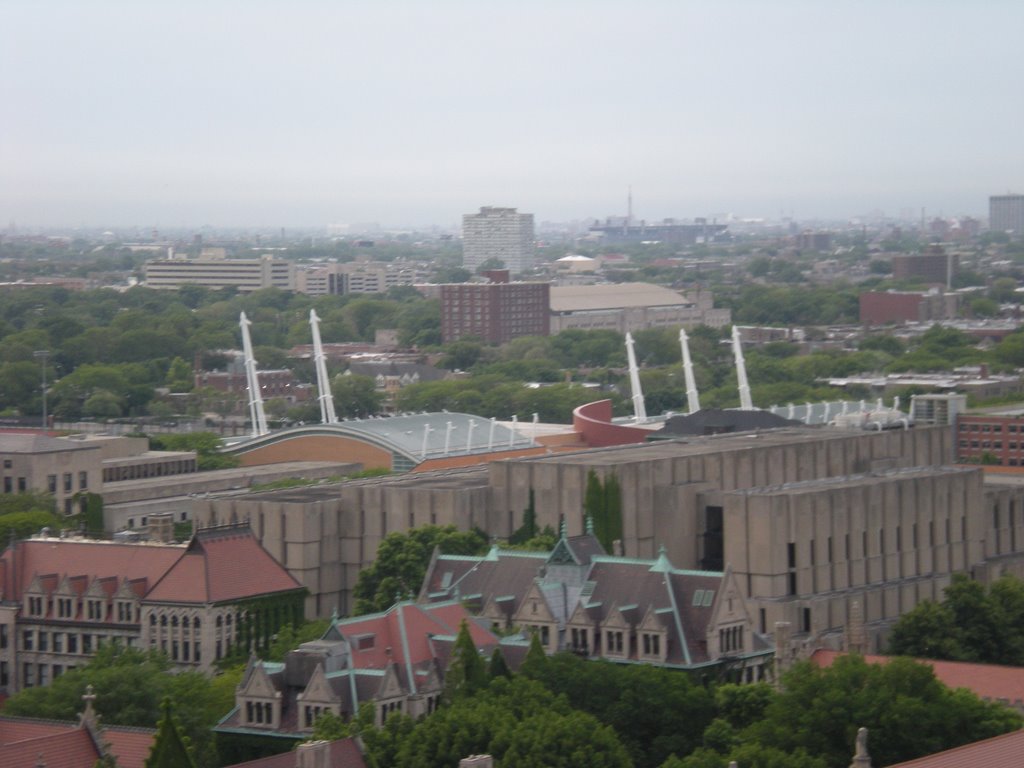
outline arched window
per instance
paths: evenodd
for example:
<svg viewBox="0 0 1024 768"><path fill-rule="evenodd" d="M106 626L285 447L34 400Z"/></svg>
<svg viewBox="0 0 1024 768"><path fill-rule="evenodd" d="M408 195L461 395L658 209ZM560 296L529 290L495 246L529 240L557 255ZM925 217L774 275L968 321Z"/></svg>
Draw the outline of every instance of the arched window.
<svg viewBox="0 0 1024 768"><path fill-rule="evenodd" d="M216 618L216 626L217 628L221 628L223 624L223 617L219 615Z"/></svg>
<svg viewBox="0 0 1024 768"><path fill-rule="evenodd" d="M160 623L162 627L166 627L167 625L167 616L165 615L161 615L160 619Z"/></svg>
<svg viewBox="0 0 1024 768"><path fill-rule="evenodd" d="M177 615L173 615L171 622L171 626L175 628L179 626L179 620Z"/></svg>
<svg viewBox="0 0 1024 768"><path fill-rule="evenodd" d="M193 627L195 630L199 630L201 625L200 619L196 616L193 620Z"/></svg>
<svg viewBox="0 0 1024 768"><path fill-rule="evenodd" d="M152 613L149 616L149 620L150 626L156 626L156 615Z"/></svg>

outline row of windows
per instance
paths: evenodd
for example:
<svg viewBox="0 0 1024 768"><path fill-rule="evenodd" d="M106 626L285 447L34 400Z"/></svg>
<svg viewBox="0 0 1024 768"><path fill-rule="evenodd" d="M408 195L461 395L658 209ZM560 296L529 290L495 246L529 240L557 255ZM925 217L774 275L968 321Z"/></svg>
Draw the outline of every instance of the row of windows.
<svg viewBox="0 0 1024 768"><path fill-rule="evenodd" d="M744 626L736 626L720 629L719 634L719 642L720 652L724 654L744 650Z"/></svg>
<svg viewBox="0 0 1024 768"><path fill-rule="evenodd" d="M201 645L198 640L194 641L162 638L150 637L150 646L154 651L157 647L173 661L190 662L201 662ZM221 641L217 640L217 659L221 659Z"/></svg>
<svg viewBox="0 0 1024 768"><path fill-rule="evenodd" d="M22 668L22 687L44 686L61 676L64 672L74 670L76 666L56 664L38 664L25 662ZM0 687L4 687L10 684L7 662L0 662Z"/></svg>
<svg viewBox="0 0 1024 768"><path fill-rule="evenodd" d="M68 632L53 632L42 630L27 629L22 631L22 651L32 651L88 655L108 640L108 636L103 634ZM129 647L133 647L135 643L135 637L113 636L119 642L123 642Z"/></svg>
<svg viewBox="0 0 1024 768"><path fill-rule="evenodd" d="M79 608L83 609L81 618L95 621L108 621L108 612L111 608L104 599L86 598L80 601L75 597L48 597L29 595L26 599L25 611L28 617L45 617L52 613L53 618L74 620L78 617ZM134 623L139 621L138 608L132 601L116 600L112 610L116 610L117 622Z"/></svg>
<svg viewBox="0 0 1024 768"><path fill-rule="evenodd" d="M987 425L989 424L967 424L961 423L958 428L962 432L970 431L973 432L986 432L999 433L1003 431L1001 424ZM1024 432L1024 424L1020 428L1015 424L1008 424L1007 431L1013 433Z"/></svg>

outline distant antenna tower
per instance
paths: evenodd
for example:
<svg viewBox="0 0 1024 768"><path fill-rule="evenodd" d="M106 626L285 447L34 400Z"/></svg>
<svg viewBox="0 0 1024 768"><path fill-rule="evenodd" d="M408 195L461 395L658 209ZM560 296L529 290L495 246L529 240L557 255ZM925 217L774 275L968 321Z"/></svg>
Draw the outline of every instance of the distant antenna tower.
<svg viewBox="0 0 1024 768"><path fill-rule="evenodd" d="M256 367L256 361L253 353L249 330L250 322L243 311L240 315L240 323L243 346L244 359L248 386L250 415L253 431L253 437L264 435L269 432L264 411Z"/></svg>
<svg viewBox="0 0 1024 768"><path fill-rule="evenodd" d="M633 216L633 204L632 189L631 184L628 188L627 207L627 227L632 226Z"/></svg>
<svg viewBox="0 0 1024 768"><path fill-rule="evenodd" d="M688 337L684 329L680 328L679 337L680 341L688 407L689 414L693 414L700 410L699 396L695 380L692 362L688 345Z"/></svg>
<svg viewBox="0 0 1024 768"><path fill-rule="evenodd" d="M733 326L732 333L732 341L737 375L740 404L740 410L754 410L745 367L745 363L739 329L737 326Z"/></svg>
<svg viewBox="0 0 1024 768"><path fill-rule="evenodd" d="M634 340L628 331L625 338L627 349L627 354L631 387L635 418L635 423L640 424L646 423L647 419L644 400L640 382L639 373L634 350Z"/></svg>
<svg viewBox="0 0 1024 768"><path fill-rule="evenodd" d="M315 366L322 423L329 424L337 422L332 394L326 368L326 364L319 329L319 318L314 309L311 309L309 318L312 334Z"/></svg>

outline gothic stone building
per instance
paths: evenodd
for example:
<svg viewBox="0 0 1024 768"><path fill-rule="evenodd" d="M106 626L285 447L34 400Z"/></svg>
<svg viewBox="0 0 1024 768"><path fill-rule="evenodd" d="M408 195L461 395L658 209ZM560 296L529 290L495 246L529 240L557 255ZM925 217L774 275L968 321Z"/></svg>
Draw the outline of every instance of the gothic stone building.
<svg viewBox="0 0 1024 768"><path fill-rule="evenodd" d="M238 644L256 648L282 624L301 620L305 589L263 549L247 527L227 526L200 530L187 545L124 543L68 538L39 537L12 543L0 556L0 693L10 694L27 687L46 684L64 672L84 664L101 644L111 642L165 652L178 668L206 670Z"/></svg>
<svg viewBox="0 0 1024 768"><path fill-rule="evenodd" d="M216 726L217 733L296 739L308 738L316 718L328 711L347 720L355 715L360 705L369 702L374 706L376 723L381 726L388 715L397 711L416 717L433 712L441 694L444 675L461 622L466 620L474 643L481 652L490 653L498 644L498 638L476 621L457 600L427 604L400 602L386 612L342 620L335 618L322 639L305 643L288 653L283 663L261 661L252 656L236 692L236 707Z"/></svg>
<svg viewBox="0 0 1024 768"><path fill-rule="evenodd" d="M662 550L655 560L608 556L592 533L569 537L564 534L550 554L493 548L485 557L434 554L419 597L427 605L436 600L460 599L501 634L513 628L538 635L547 653L569 650L587 657L620 662L640 662L675 668L700 669L726 662L741 668L744 680L759 680L771 658L771 645L753 624L741 587L729 568L721 572L676 569Z"/></svg>

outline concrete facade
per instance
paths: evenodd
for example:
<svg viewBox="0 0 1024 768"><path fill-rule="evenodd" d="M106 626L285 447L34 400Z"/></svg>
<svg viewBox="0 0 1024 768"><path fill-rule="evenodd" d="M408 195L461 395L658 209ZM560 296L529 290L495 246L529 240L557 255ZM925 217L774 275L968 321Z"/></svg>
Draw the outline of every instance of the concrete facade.
<svg viewBox="0 0 1024 768"><path fill-rule="evenodd" d="M583 506L588 474L615 475L622 490L622 551L627 557L654 560L662 547L676 569L733 572L750 605L756 632L770 632L776 620L790 622L797 644L824 643L840 648L852 616L865 625L866 650L879 648L892 621L923 599L940 597L953 572L966 571L985 581L1007 571L1024 572L1024 484L994 477L986 481L980 468L948 466L953 459L953 430L942 426L880 432L799 428L719 435L512 459L472 468L355 481L332 486L192 501L194 515L203 525L248 518L259 540L309 591L307 616L329 616L334 609L346 614L353 606L352 591L360 569L370 564L384 535L427 524L479 527L498 540L510 536L521 524L532 495L538 525L558 528L563 519L568 536L585 532Z"/></svg>
<svg viewBox="0 0 1024 768"><path fill-rule="evenodd" d="M534 214L518 213L516 208L482 207L478 214L463 214L463 266L472 272L490 259L498 259L511 273L520 273L533 267L535 249Z"/></svg>

